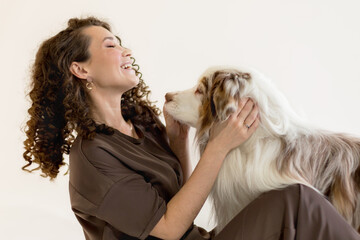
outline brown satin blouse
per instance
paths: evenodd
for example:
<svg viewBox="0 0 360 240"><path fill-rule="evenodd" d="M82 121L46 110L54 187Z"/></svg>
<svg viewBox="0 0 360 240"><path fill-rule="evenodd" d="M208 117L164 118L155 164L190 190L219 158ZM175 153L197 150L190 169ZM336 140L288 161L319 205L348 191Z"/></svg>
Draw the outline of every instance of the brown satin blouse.
<svg viewBox="0 0 360 240"><path fill-rule="evenodd" d="M69 190L72 209L84 232L86 239L159 239L149 234L165 212L167 203L179 190L183 183L183 178L180 163L165 141L140 126L135 126L139 139L132 138L115 129L115 134L107 135L103 133L98 133L93 140L88 140L78 136L71 147L70 156L70 171ZM203 239L197 226L192 225L182 239Z"/></svg>

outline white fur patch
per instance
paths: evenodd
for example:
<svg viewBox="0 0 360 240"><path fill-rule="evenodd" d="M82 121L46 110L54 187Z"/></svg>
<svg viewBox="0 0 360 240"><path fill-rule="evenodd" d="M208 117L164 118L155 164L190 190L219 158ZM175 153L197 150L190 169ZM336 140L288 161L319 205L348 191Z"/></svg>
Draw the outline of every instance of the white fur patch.
<svg viewBox="0 0 360 240"><path fill-rule="evenodd" d="M196 128L198 124L199 116L199 109L201 105L201 101L199 97L195 95L196 87L184 91L178 92L173 93L173 100L165 103L165 108L167 112L177 120L188 125Z"/></svg>
<svg viewBox="0 0 360 240"><path fill-rule="evenodd" d="M239 85L235 83L237 82L231 81L226 81L224 85L225 91L229 93L229 95L233 97L234 95L235 97L236 92L239 91Z"/></svg>

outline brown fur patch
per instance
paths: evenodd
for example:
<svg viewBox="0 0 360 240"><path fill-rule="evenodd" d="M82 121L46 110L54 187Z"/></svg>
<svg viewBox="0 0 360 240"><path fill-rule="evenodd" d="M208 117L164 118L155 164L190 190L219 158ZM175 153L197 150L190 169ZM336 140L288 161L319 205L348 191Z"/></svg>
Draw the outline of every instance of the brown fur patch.
<svg viewBox="0 0 360 240"><path fill-rule="evenodd" d="M277 165L281 173L290 176L295 172L315 187L328 196L330 200L335 207L344 217L349 223L358 224L354 222L356 217L354 215L359 204L357 194L359 194L359 189L360 183L358 174L360 173L359 167L355 171L354 166L359 166L360 157L360 140L352 137L341 134L334 134L326 132L320 132L317 134L307 135L303 135L290 142L282 138L282 147L283 151L277 160Z"/></svg>
<svg viewBox="0 0 360 240"><path fill-rule="evenodd" d="M232 113L236 110L232 107L237 105L236 101L240 100L240 93L242 85L240 78L250 79L250 74L246 73L236 72L216 71L213 76L213 85L210 92L210 96L213 116L221 120L225 119ZM233 86L233 88L229 90L229 86ZM229 85L226 88L225 85Z"/></svg>
<svg viewBox="0 0 360 240"><path fill-rule="evenodd" d="M204 77L200 80L199 85L201 85L203 88L203 93L207 93L209 90L209 79L206 77Z"/></svg>
<svg viewBox="0 0 360 240"><path fill-rule="evenodd" d="M251 80L251 75L248 73L244 73L237 71L232 70L231 72L223 70L214 72L211 76L207 77L203 77L200 79L198 88L202 88L203 92L202 106L199 111L200 119L200 127L197 131L196 135L200 146L200 153L204 149L207 143L207 139L204 139L204 135L208 136L210 129L215 121L219 120L219 114L228 115L232 112L226 112L224 113L226 105L231 101L236 101L240 99L240 94L239 96L241 85L238 77L247 80ZM238 81L237 90L234 97L230 97L230 93L226 92L224 85L226 81Z"/></svg>

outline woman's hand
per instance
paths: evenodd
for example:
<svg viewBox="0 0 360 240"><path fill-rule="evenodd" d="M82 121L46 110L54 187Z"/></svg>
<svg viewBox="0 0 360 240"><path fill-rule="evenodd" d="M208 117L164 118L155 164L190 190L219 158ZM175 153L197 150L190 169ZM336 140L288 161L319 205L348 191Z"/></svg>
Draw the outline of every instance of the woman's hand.
<svg viewBox="0 0 360 240"><path fill-rule="evenodd" d="M163 111L166 124L166 129L167 135L169 139L169 143L172 150L180 160L180 158L188 157L189 139L188 141L189 126L181 123L177 121L163 108Z"/></svg>
<svg viewBox="0 0 360 240"><path fill-rule="evenodd" d="M212 147L216 147L219 151L224 151L225 155L231 150L246 141L254 132L258 126L259 122L258 109L257 105L249 98L244 98L239 100L238 106L238 110L234 113L230 115L226 121L216 123L212 128L210 132L210 136L208 144L212 144Z"/></svg>
<svg viewBox="0 0 360 240"><path fill-rule="evenodd" d="M189 126L182 124L176 120L166 112L165 108L163 108L163 111L166 124L166 129L169 140L170 147L175 154L179 160L182 168L184 184L190 176L192 171L192 166L190 161L189 150L189 141L188 136L189 130Z"/></svg>

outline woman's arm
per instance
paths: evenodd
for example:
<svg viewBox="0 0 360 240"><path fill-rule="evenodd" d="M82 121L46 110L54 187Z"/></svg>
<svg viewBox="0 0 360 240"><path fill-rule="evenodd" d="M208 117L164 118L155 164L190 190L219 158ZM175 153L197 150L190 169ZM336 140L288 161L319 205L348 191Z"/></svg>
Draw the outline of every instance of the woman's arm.
<svg viewBox="0 0 360 240"><path fill-rule="evenodd" d="M192 172L192 167L191 160L189 154L189 144L187 140L187 145L185 148L184 152L184 156L178 157L180 162L183 174L183 184L185 184L188 180Z"/></svg>
<svg viewBox="0 0 360 240"><path fill-rule="evenodd" d="M167 205L167 210L150 234L157 237L168 240L172 239L177 240L184 234L198 214L206 200L207 197L214 183L224 158L225 154L220 151L218 151L209 144L202 156L194 171L185 184L173 198L169 202Z"/></svg>
<svg viewBox="0 0 360 240"><path fill-rule="evenodd" d="M224 159L228 152L248 139L258 126L259 120L257 116L258 113L256 105L253 109L253 102L244 100L240 102L238 112L230 116L228 120L215 126L212 130L209 141L205 150L192 174L184 185L174 197L167 203L167 210L150 234L163 239L180 239L195 219L209 194L212 187L215 181ZM244 125L245 118L248 122L254 122L248 130ZM164 116L167 118L170 116Z"/></svg>
<svg viewBox="0 0 360 240"><path fill-rule="evenodd" d="M192 166L190 158L189 149L189 140L188 136L189 130L189 126L180 123L169 116L164 109L164 113L166 122L166 131L169 138L169 143L170 147L180 161L181 166L183 174L183 183L185 184L191 174L192 170Z"/></svg>

